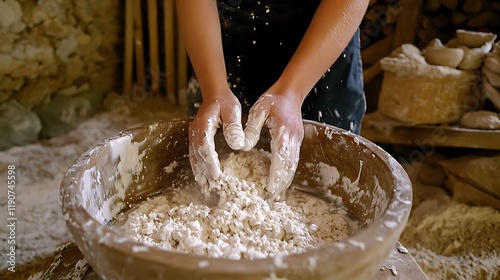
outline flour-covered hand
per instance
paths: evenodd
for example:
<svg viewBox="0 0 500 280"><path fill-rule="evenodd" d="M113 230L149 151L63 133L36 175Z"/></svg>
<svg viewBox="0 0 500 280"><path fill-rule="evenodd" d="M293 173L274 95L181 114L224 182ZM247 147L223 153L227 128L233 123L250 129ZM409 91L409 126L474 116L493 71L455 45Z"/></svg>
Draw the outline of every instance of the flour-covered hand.
<svg viewBox="0 0 500 280"><path fill-rule="evenodd" d="M271 151L271 164L267 187L269 201L277 201L285 199L285 192L292 182L299 160L300 148L304 134L304 130L302 121L300 103L295 99L282 95L270 93L264 93L257 101L250 110L245 129L245 145L243 150L248 151L254 147L259 140L261 130L264 125L269 128L271 139L270 145Z"/></svg>
<svg viewBox="0 0 500 280"><path fill-rule="evenodd" d="M218 155L215 149L215 145L214 138L218 128L222 123L223 129L223 133L228 144L233 150L238 150L244 148L244 135L241 123L241 105L235 96L231 94L224 97L211 100L204 100L193 121L191 122L189 130L189 156L191 165L195 179L202 188L203 193L207 198L210 194L210 183L218 179L221 173L221 169Z"/></svg>

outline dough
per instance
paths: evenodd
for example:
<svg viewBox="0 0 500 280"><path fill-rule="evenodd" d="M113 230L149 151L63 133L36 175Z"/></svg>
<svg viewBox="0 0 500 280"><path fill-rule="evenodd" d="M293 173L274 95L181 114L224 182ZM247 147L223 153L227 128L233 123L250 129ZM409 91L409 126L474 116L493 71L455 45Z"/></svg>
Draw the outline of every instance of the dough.
<svg viewBox="0 0 500 280"><path fill-rule="evenodd" d="M469 112L464 114L461 120L462 125L467 128L480 129L500 129L500 120L498 114L494 112L488 111L475 111Z"/></svg>

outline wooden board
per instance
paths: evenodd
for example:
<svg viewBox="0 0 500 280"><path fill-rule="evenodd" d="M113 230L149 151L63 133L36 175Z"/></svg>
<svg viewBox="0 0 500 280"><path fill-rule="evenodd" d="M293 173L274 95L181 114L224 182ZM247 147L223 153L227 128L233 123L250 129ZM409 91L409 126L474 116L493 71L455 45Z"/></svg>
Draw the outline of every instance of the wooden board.
<svg viewBox="0 0 500 280"><path fill-rule="evenodd" d="M175 4L174 0L164 0L163 4L164 10L164 32L165 50L166 84L166 93L169 100L176 103L178 102L177 97L177 82L175 78L176 69L175 44L176 39L175 20Z"/></svg>
<svg viewBox="0 0 500 280"><path fill-rule="evenodd" d="M459 127L431 125L415 125L403 123L384 116L380 112L375 112L366 115L363 120L360 135L375 143L397 144L414 146L419 149L426 150L434 149L436 147L450 147L473 148L500 150L500 130L488 130L470 129Z"/></svg>
<svg viewBox="0 0 500 280"><path fill-rule="evenodd" d="M127 93L131 90L132 86L133 78L133 0L126 0L125 7L125 34L124 49L125 47L124 56L124 65L123 92Z"/></svg>
<svg viewBox="0 0 500 280"><path fill-rule="evenodd" d="M155 92L159 92L160 71L159 56L159 45L158 22L158 5L157 0L147 0L148 29L149 31L149 54L150 58L149 65L149 74L151 78L151 91Z"/></svg>
<svg viewBox="0 0 500 280"><path fill-rule="evenodd" d="M177 34L177 40L178 44L177 49L177 60L178 58L177 65L177 92L187 90L188 74L187 72L188 60L187 54L183 40L179 31Z"/></svg>
<svg viewBox="0 0 500 280"><path fill-rule="evenodd" d="M144 40L143 36L142 13L142 8L141 1L135 0L133 3L133 25L134 35L133 42L134 40L135 58L135 64L136 72L137 84L144 85L145 79L145 71Z"/></svg>
<svg viewBox="0 0 500 280"><path fill-rule="evenodd" d="M408 43L413 44L415 40L420 24L420 20L423 4L423 0L400 0L400 11L397 17L394 42L393 43L393 49L397 48L404 44Z"/></svg>

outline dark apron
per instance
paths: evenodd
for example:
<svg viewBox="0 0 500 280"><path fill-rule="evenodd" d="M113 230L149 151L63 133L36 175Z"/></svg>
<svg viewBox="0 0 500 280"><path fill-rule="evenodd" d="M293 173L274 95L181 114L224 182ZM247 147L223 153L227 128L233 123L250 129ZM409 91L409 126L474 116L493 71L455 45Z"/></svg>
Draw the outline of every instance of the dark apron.
<svg viewBox="0 0 500 280"><path fill-rule="evenodd" d="M219 14L221 22L223 48L228 80L233 92L241 102L243 112L247 113L258 97L271 87L278 79L296 50L320 2L319 0L278 0L268 1L238 0L218 1ZM326 123L354 132L359 133L362 118L366 108L366 104L363 89L362 68L359 45L359 30L338 59L317 83L305 100L302 107L303 118ZM195 78L193 76L189 83L188 92L190 114L194 114L201 101L201 94Z"/></svg>

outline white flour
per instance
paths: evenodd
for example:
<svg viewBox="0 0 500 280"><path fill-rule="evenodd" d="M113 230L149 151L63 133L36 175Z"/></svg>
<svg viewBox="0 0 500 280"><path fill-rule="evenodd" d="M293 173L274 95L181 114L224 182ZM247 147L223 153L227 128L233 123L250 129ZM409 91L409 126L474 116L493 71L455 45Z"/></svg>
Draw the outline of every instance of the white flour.
<svg viewBox="0 0 500 280"><path fill-rule="evenodd" d="M128 215L128 219L124 225L126 234L137 241L171 251L201 255L217 258L238 259L257 259L281 255L296 254L324 243L331 243L347 237L349 233L347 221L339 214L334 212L333 207L324 201L295 191L289 191L286 202L276 202L270 206L263 197L270 164L270 153L262 151L253 150L249 152L231 153L227 159L221 161L222 173L216 188L212 189L212 200L206 203L198 187L188 188L177 188L167 195L150 199Z"/></svg>
<svg viewBox="0 0 500 280"><path fill-rule="evenodd" d="M405 246L424 271L430 280L439 279L474 280L493 280L500 279L500 211L487 207L472 206L453 201L450 195L440 186L431 186L422 184L417 178L421 167L417 164L403 164L409 172L412 182L414 193L414 207L407 225L400 239L401 243Z"/></svg>
<svg viewBox="0 0 500 280"><path fill-rule="evenodd" d="M51 139L19 147L14 147L4 151L0 151L0 177L3 183L7 181L7 165L16 165L16 215L17 219L16 236L16 270L15 275L5 269L9 266L6 261L0 262L0 279L28 279L30 275L45 268L58 246L72 240L61 212L60 199L60 185L65 173L76 158L93 145L126 129L154 121L183 116L182 108L170 109L166 106L164 101L155 100L149 101L143 101L135 103L136 109L130 108L119 114L115 112L104 112L83 123L68 133ZM0 193L0 207L5 210L0 215L0 219L6 222L7 214L7 191L4 187ZM8 252L10 244L6 242L0 242L0 252ZM7 237L8 229L5 224L0 227L0 236Z"/></svg>

